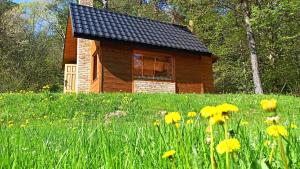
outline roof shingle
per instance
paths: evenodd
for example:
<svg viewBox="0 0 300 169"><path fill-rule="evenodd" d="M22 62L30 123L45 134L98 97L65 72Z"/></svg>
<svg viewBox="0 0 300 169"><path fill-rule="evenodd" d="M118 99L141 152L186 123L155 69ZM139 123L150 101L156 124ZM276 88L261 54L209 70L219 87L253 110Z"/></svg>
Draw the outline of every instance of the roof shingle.
<svg viewBox="0 0 300 169"><path fill-rule="evenodd" d="M72 24L72 29L74 37L97 39L104 38L138 43L184 50L193 51L193 52L210 53L205 45L204 45L198 40L196 36L191 33L186 27L173 24L165 23L149 19L130 16L123 14L112 12L106 10L89 7L71 3L70 6L70 12Z"/></svg>

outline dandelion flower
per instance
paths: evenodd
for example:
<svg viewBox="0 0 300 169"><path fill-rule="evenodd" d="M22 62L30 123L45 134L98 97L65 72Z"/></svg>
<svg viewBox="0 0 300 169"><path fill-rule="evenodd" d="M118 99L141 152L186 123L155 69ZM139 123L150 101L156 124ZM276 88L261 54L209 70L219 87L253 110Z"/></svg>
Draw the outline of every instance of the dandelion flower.
<svg viewBox="0 0 300 169"><path fill-rule="evenodd" d="M217 111L215 107L213 106L207 106L203 108L202 108L200 112L201 116L205 118L208 118L212 116L217 113Z"/></svg>
<svg viewBox="0 0 300 169"><path fill-rule="evenodd" d="M222 141L217 145L216 149L219 154L222 154L227 152L228 153L229 153L239 150L241 146L239 141L238 140L234 138L229 138L231 139L226 139Z"/></svg>
<svg viewBox="0 0 300 169"><path fill-rule="evenodd" d="M172 113L167 113L169 114L165 115L165 121L167 124L176 123L180 121L181 119L180 113L178 112L170 112Z"/></svg>
<svg viewBox="0 0 300 169"><path fill-rule="evenodd" d="M218 124L223 124L225 121L227 117L228 116L224 116L221 114L217 114L213 116L209 119L211 124L213 125Z"/></svg>
<svg viewBox="0 0 300 169"><path fill-rule="evenodd" d="M188 119L186 123L188 124L192 124L194 121L190 119L189 120Z"/></svg>
<svg viewBox="0 0 300 169"><path fill-rule="evenodd" d="M293 123L289 126L293 129L297 129L298 128L296 124Z"/></svg>
<svg viewBox="0 0 300 169"><path fill-rule="evenodd" d="M276 110L277 106L277 101L274 99L268 100L264 99L266 100L261 100L261 106L263 110L271 112Z"/></svg>
<svg viewBox="0 0 300 169"><path fill-rule="evenodd" d="M188 112L188 117L193 117L191 118L196 117L197 113L196 115L196 112Z"/></svg>
<svg viewBox="0 0 300 169"><path fill-rule="evenodd" d="M239 110L237 106L231 104L225 103L217 106L216 107L217 111L224 113L234 112L238 112Z"/></svg>
<svg viewBox="0 0 300 169"><path fill-rule="evenodd" d="M175 123L175 127L178 128L180 127L180 123Z"/></svg>
<svg viewBox="0 0 300 169"><path fill-rule="evenodd" d="M154 126L159 126L160 125L160 121L158 120L156 120L153 122Z"/></svg>
<svg viewBox="0 0 300 169"><path fill-rule="evenodd" d="M274 137L278 137L281 136L285 137L289 134L288 133L284 126L278 125L272 125L268 127L267 130L267 134Z"/></svg>
<svg viewBox="0 0 300 169"><path fill-rule="evenodd" d="M162 157L163 158L169 158L173 157L176 152L175 150L170 150L166 152L165 152Z"/></svg>

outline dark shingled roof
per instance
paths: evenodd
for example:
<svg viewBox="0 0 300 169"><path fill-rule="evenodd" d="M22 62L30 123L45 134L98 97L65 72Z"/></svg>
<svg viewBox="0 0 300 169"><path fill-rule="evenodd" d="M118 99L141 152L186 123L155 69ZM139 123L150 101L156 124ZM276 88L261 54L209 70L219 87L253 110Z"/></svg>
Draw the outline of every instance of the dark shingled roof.
<svg viewBox="0 0 300 169"><path fill-rule="evenodd" d="M130 16L123 14L112 12L102 9L98 9L86 6L70 3L70 13L72 24L72 30L75 37L91 39L99 39L104 38L138 43L151 45L191 51L210 54L206 46L199 41L196 36L191 33L186 27L178 25L166 23L161 22L144 18Z"/></svg>

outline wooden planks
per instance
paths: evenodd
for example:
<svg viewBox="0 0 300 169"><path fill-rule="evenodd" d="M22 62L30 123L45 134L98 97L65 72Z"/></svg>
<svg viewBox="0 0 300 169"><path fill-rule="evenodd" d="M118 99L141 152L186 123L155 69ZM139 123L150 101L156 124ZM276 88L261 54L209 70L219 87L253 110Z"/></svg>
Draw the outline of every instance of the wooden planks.
<svg viewBox="0 0 300 169"><path fill-rule="evenodd" d="M64 82L64 91L65 93L70 92L75 92L76 86L76 69L77 65L75 64L65 64Z"/></svg>
<svg viewBox="0 0 300 169"><path fill-rule="evenodd" d="M105 40L101 40L100 55L103 59L99 62L103 65L103 86L101 91L106 92L133 92L132 77L132 58L134 51L137 51L147 53L154 53L160 56L171 56L175 57L175 71L176 93L202 93L213 92L214 88L213 83L212 58L208 56L202 56L200 57L194 54L182 51L166 50L159 48L148 47L144 45L120 42L118 41Z"/></svg>
<svg viewBox="0 0 300 169"><path fill-rule="evenodd" d="M65 39L63 60L63 64L67 64L72 63L72 64L76 63L77 57L77 38L73 37L72 33L72 29L70 16L68 17L67 28L66 35Z"/></svg>

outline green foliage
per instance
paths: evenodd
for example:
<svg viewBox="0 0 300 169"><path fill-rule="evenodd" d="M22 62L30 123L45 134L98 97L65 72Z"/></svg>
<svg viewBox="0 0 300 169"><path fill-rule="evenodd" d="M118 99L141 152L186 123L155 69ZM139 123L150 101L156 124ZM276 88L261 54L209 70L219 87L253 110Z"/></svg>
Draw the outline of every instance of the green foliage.
<svg viewBox="0 0 300 169"><path fill-rule="evenodd" d="M207 120L199 117L199 110L206 105L217 105L225 102L233 103L239 107L240 113L235 113L229 126L241 143L241 149L233 156L235 168L267 168L266 160L271 150L270 145L264 145L266 140L270 140L265 131L266 125L264 121L268 114L262 111L259 106L260 99L276 98L279 104L277 112L281 116L281 120L287 127L291 123L300 124L299 111L299 98L290 96L272 95L196 95L192 94L186 95L162 94L104 94L74 95L54 94L47 91L39 94L33 93L14 93L0 94L0 168L70 168L170 168L174 165L178 168L210 168L209 151L206 132ZM299 129L288 128L290 134L284 143L291 169L299 166L299 155L300 147L297 143L299 136ZM183 119L188 120L187 112L195 110L198 114L194 124L189 126L182 122L179 131L171 125L164 124L163 111L180 111ZM279 151L274 154L272 169L282 166ZM175 157L171 160L161 158L164 152L171 149L176 149ZM223 130L221 126L215 128L216 144L223 138ZM215 154L220 169L225 167L224 156ZM128 115L105 118L109 113L119 111L126 112ZM160 131L153 124L154 120L160 120ZM247 126L240 125L240 120L250 122Z"/></svg>
<svg viewBox="0 0 300 169"><path fill-rule="evenodd" d="M60 0L32 2L18 5L6 0L0 3L0 74L0 92L20 90L38 90L46 84L62 86L63 80L61 65L68 11L68 3L73 0L64 1ZM244 19L242 14L240 1L234 0L225 1L209 0L152 0L148 1L140 0L135 1L109 0L109 10L128 14L168 22L174 21L179 24L189 26L189 20L193 21L193 31L200 40L204 42L213 54L217 55L219 59L214 65L216 91L222 93L234 93L238 92L253 93L253 87L251 66L245 28ZM300 94L300 32L300 0L280 0L273 1L267 0L265 1L249 1L251 22L257 47L258 59L263 87L266 93L277 93ZM102 0L94 0L94 6L102 8Z"/></svg>

